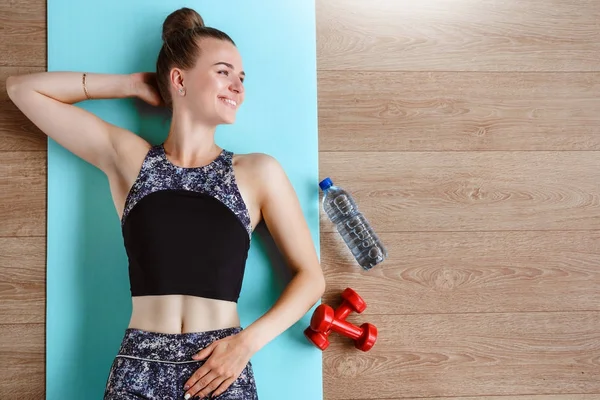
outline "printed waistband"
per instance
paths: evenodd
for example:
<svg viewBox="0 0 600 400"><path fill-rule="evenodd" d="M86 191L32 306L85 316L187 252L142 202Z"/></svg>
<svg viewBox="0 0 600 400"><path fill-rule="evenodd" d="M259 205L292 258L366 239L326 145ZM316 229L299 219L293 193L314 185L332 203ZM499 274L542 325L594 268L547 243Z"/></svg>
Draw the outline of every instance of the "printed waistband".
<svg viewBox="0 0 600 400"><path fill-rule="evenodd" d="M220 339L237 334L242 331L241 327L227 328L202 332L194 332L177 334L154 332L129 328L125 330L125 334L117 356L153 361L160 361L176 363L198 362L190 358L196 353L213 342Z"/></svg>

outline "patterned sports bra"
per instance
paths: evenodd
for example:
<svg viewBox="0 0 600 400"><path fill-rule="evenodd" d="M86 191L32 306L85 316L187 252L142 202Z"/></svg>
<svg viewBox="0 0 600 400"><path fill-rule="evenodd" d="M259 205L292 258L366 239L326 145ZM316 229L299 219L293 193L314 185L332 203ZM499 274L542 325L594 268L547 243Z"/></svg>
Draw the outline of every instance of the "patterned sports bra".
<svg viewBox="0 0 600 400"><path fill-rule="evenodd" d="M224 149L210 164L201 167L187 168L176 166L167 159L163 144L151 147L144 160L138 175L127 196L121 222L122 232L129 263L130 288L132 296L182 294L237 302L241 288L252 232L249 213L237 185L232 164L233 153Z"/></svg>

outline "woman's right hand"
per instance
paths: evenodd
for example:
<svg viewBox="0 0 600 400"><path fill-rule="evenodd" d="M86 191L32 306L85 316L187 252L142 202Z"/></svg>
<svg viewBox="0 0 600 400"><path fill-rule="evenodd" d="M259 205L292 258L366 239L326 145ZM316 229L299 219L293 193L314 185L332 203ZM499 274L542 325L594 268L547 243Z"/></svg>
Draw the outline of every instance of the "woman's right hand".
<svg viewBox="0 0 600 400"><path fill-rule="evenodd" d="M152 72L140 72L131 74L132 86L134 95L152 106L164 106L165 104L159 92L156 77L156 73Z"/></svg>

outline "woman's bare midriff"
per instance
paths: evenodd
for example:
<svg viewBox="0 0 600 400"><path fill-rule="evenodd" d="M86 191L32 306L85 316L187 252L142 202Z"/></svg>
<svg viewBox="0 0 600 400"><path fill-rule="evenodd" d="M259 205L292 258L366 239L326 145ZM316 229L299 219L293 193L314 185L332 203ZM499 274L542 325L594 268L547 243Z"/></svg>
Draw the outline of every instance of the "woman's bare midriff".
<svg viewBox="0 0 600 400"><path fill-rule="evenodd" d="M240 326L240 322L236 303L232 302L184 295L164 295L160 296L140 296L132 298L132 314L128 328L140 329L148 331L166 333L178 333L201 332L220 329Z"/></svg>

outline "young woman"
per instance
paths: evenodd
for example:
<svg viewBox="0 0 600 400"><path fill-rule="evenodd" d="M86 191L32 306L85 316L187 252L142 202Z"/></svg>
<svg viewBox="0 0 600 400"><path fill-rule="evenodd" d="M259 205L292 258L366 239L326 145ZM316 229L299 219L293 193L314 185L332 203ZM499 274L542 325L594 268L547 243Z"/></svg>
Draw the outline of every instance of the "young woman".
<svg viewBox="0 0 600 400"><path fill-rule="evenodd" d="M324 291L325 283L311 236L294 190L281 166L274 158L261 153L235 154L218 146L213 139L218 124L232 124L244 99L244 74L241 57L232 39L221 31L205 26L199 13L183 7L169 15L163 23L163 45L158 56L156 73L121 75L67 72L49 72L9 77L6 84L9 96L23 114L53 140L106 173L116 209L119 214L128 261L133 308L130 322L108 376L104 399L169 399L184 398L257 399L256 386L250 358L263 346L296 322L318 301ZM237 303L252 232L261 220L265 223L294 275L275 305L263 316L242 330L237 312ZM155 106L167 106L172 112L172 122L166 140L158 145L152 145L136 134L102 120L73 104L86 99L122 98L136 96Z"/></svg>

